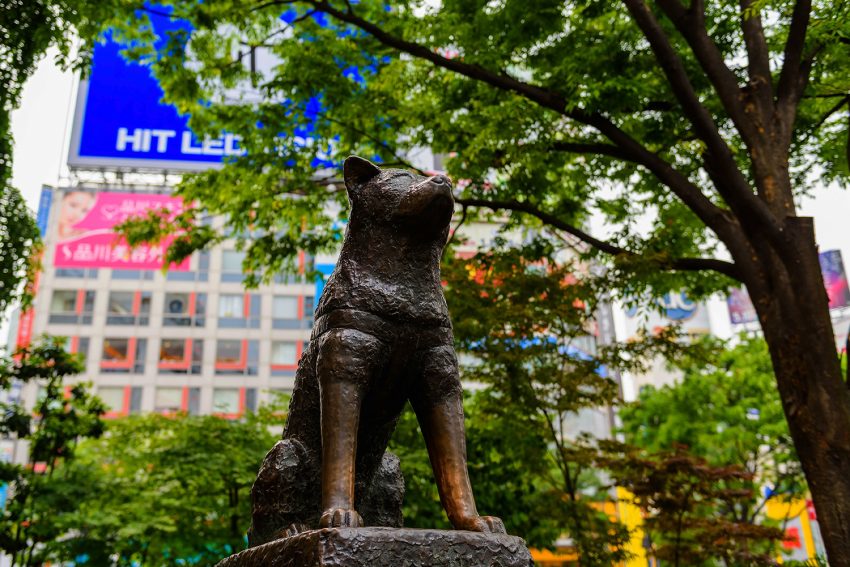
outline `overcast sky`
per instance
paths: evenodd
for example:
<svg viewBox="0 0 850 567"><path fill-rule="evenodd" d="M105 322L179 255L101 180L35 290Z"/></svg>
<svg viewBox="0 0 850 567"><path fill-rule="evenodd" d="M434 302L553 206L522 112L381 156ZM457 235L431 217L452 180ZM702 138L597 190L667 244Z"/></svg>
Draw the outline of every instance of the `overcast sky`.
<svg viewBox="0 0 850 567"><path fill-rule="evenodd" d="M48 57L42 61L37 70L25 87L21 107L12 114L12 127L15 143L13 184L21 190L32 208L36 208L41 185L46 184L56 186L67 182L67 169L65 165L70 135L70 126L76 87L76 78L70 73L63 72L54 65L52 58ZM818 241L822 250L840 248L846 264L850 264L850 192L834 188L818 187L813 192L813 197L802 202L800 214L815 216ZM115 93L122 96L132 96L132 93Z"/></svg>

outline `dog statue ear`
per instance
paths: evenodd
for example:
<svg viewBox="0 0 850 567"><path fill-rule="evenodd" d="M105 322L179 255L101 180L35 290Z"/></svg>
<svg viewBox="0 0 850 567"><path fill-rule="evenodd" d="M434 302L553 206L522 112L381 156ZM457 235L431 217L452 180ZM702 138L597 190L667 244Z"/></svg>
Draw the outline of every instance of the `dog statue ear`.
<svg viewBox="0 0 850 567"><path fill-rule="evenodd" d="M368 160L352 155L345 159L343 166L343 173L345 185L350 195L358 188L365 184L380 173L380 169Z"/></svg>

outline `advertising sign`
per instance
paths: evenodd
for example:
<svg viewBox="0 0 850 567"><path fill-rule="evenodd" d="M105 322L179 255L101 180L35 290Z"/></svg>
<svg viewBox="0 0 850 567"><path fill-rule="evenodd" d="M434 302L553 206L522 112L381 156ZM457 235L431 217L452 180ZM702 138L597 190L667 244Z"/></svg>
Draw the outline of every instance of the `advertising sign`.
<svg viewBox="0 0 850 567"><path fill-rule="evenodd" d="M747 292L744 288L732 288L727 299L727 307L732 324L744 324L754 322L758 319L755 309Z"/></svg>
<svg viewBox="0 0 850 567"><path fill-rule="evenodd" d="M121 55L119 45L110 40L95 47L91 72L87 80L80 83L68 162L69 166L78 168L97 167L133 168L178 171L194 171L219 166L224 156L242 155L245 151L239 147L240 136L225 132L221 137L197 140L187 126L188 116L181 116L173 106L160 103L164 93L148 67L126 61ZM188 27L186 22L171 19L163 15L150 15L152 25L160 37L166 37L166 32Z"/></svg>
<svg viewBox="0 0 850 567"><path fill-rule="evenodd" d="M820 267L826 291L829 298L829 309L837 309L850 306L850 289L840 250L830 250L819 254ZM731 322L735 324L742 324L757 321L757 316L751 300L746 290L742 288L736 288L731 290L727 300L727 305Z"/></svg>
<svg viewBox="0 0 850 567"><path fill-rule="evenodd" d="M692 317L695 313L698 307L696 303L689 298L685 292L679 292L677 293L668 293L655 301L658 307L666 318L672 321L683 321ZM634 317L638 311L637 306L629 308L626 313L629 318Z"/></svg>
<svg viewBox="0 0 850 567"><path fill-rule="evenodd" d="M840 250L832 250L819 253L819 259L825 286L829 299L829 308L833 309L847 307L850 303L850 290Z"/></svg>
<svg viewBox="0 0 850 567"><path fill-rule="evenodd" d="M46 235L48 225L50 209L52 205L53 189L46 186L42 186L37 213L37 225L39 229L41 237L44 238Z"/></svg>
<svg viewBox="0 0 850 567"><path fill-rule="evenodd" d="M180 198L165 195L112 192L94 193L72 189L63 194L56 223L57 239L54 261L55 267L84 268L110 268L152 270L162 268L165 251L173 238L169 238L158 244L146 244L131 248L112 228L133 216L142 216L152 210L167 210L172 217L183 211L183 204ZM171 270L185 271L189 269L189 260L185 259L181 264L170 266Z"/></svg>

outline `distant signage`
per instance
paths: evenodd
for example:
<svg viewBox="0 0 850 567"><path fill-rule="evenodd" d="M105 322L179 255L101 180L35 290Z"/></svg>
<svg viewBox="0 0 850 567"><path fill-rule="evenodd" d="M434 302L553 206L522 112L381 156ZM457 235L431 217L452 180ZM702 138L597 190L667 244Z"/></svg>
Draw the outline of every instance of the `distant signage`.
<svg viewBox="0 0 850 567"><path fill-rule="evenodd" d="M844 267L840 250L831 250L819 253L819 260L825 286L829 299L829 308L833 309L847 307L850 303L850 289Z"/></svg>
<svg viewBox="0 0 850 567"><path fill-rule="evenodd" d="M93 193L71 189L63 194L58 216L56 220L57 242L54 257L55 267L81 268L162 269L165 252L172 240L168 239L158 244L146 244L131 248L112 228L133 216L142 216L152 210L167 210L170 215L177 215L184 209L181 198L158 194L146 194L111 192ZM172 270L184 271L189 269L189 259L180 264L171 266Z"/></svg>
<svg viewBox="0 0 850 567"><path fill-rule="evenodd" d="M201 170L219 166L225 157L243 154L239 135L224 132L220 137L197 140L188 127L188 116L181 116L173 106L161 103L163 92L148 67L126 61L120 54L120 46L110 40L95 47L91 72L88 79L80 83L68 163L70 167L130 168L184 171ZM186 22L158 15L149 15L154 28L161 38L168 31L189 28Z"/></svg>
<svg viewBox="0 0 850 567"><path fill-rule="evenodd" d="M750 298L747 292L744 288L734 288L730 290L727 300L727 307L732 324L744 324L754 322L758 320L757 314Z"/></svg>
<svg viewBox="0 0 850 567"><path fill-rule="evenodd" d="M829 300L829 309L838 309L850 306L850 289L840 250L831 250L819 253L819 261L824 284ZM727 299L727 305L731 322L735 324L743 324L757 321L758 317L748 292L743 288L736 288L731 290Z"/></svg>
<svg viewBox="0 0 850 567"><path fill-rule="evenodd" d="M46 235L48 225L50 209L52 204L53 189L46 186L42 186L37 213L37 225L39 229L41 237L44 238Z"/></svg>
<svg viewBox="0 0 850 567"><path fill-rule="evenodd" d="M673 321L681 321L686 320L693 316L697 309L697 304L688 298L685 292L679 292L677 293L668 293L657 299L656 304L666 318ZM627 316L634 317L638 311L638 307L633 307L627 310Z"/></svg>

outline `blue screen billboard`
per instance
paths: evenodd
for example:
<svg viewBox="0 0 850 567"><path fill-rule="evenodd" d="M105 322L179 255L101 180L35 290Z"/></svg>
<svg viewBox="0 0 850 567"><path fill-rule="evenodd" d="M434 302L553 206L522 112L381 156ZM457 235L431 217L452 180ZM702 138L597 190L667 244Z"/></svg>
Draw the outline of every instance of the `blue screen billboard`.
<svg viewBox="0 0 850 567"><path fill-rule="evenodd" d="M69 166L77 168L130 168L161 170L202 170L219 165L224 157L242 154L238 135L226 133L219 138L197 140L188 128L188 116L181 116L174 107L161 102L163 92L148 67L126 61L121 55L119 45L110 41L95 48L90 76L80 83L69 157ZM185 27L187 23L152 14L151 21L156 31L162 37L166 31Z"/></svg>

